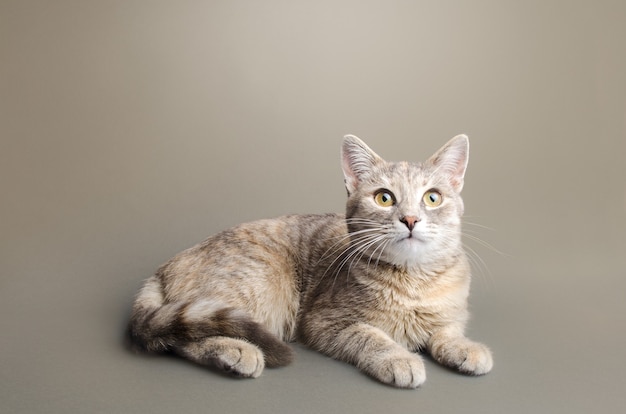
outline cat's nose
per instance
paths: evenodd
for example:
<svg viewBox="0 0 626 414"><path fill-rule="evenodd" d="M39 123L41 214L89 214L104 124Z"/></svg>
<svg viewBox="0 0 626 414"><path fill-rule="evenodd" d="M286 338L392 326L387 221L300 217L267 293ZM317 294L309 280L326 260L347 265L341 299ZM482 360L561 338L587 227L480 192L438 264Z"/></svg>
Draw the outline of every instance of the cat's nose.
<svg viewBox="0 0 626 414"><path fill-rule="evenodd" d="M406 225L410 232L411 231L412 231L417 223L422 220L419 217L415 216L405 216L400 219L400 221Z"/></svg>

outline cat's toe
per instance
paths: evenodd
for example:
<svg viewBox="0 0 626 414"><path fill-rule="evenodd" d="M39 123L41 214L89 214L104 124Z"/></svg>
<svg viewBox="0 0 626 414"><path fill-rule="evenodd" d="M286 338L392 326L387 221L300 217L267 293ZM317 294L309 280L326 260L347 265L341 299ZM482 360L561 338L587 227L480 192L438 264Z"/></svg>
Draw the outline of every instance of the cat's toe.
<svg viewBox="0 0 626 414"><path fill-rule="evenodd" d="M416 355L408 355L408 356L392 358L382 361L375 369L374 376L384 383L401 388L417 388L425 382L426 378L426 374L424 365L420 357Z"/></svg>
<svg viewBox="0 0 626 414"><path fill-rule="evenodd" d="M256 378L260 376L265 366L263 354L257 347L251 344L247 344L250 346L241 346L236 348L232 348L218 356L217 365L223 370L237 377L248 378Z"/></svg>
<svg viewBox="0 0 626 414"><path fill-rule="evenodd" d="M473 343L464 350L464 359L458 366L459 371L471 375L483 375L490 372L493 366L493 359L490 350L485 345L478 343Z"/></svg>
<svg viewBox="0 0 626 414"><path fill-rule="evenodd" d="M434 347L431 351L434 358L444 365L457 369L459 372L470 375L482 375L487 373L493 368L493 360L489 348L482 344L465 339L449 341Z"/></svg>

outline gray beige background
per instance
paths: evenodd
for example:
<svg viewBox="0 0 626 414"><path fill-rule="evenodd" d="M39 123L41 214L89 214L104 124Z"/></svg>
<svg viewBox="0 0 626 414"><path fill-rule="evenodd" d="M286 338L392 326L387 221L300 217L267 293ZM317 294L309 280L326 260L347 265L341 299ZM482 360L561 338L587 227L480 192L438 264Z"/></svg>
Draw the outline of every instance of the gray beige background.
<svg viewBox="0 0 626 414"><path fill-rule="evenodd" d="M383 413L557 413L624 412L626 377L626 3L619 1L96 1L1 1L0 8L0 411L4 413L194 413L342 413L346 412ZM468 218L467 232L494 246L494 250L467 238L467 245L477 253L469 335L492 346L496 363L493 373L481 378L462 377L427 360L428 382L418 391L397 390L376 383L353 368L297 346L297 361L287 369L267 370L259 380L237 381L171 357L135 356L122 347L122 333L133 296L143 280L169 257L214 232L243 221L289 213L342 211L345 196L338 156L341 137L347 133L359 135L387 159L422 160L455 134L468 133L472 143L465 193Z"/></svg>

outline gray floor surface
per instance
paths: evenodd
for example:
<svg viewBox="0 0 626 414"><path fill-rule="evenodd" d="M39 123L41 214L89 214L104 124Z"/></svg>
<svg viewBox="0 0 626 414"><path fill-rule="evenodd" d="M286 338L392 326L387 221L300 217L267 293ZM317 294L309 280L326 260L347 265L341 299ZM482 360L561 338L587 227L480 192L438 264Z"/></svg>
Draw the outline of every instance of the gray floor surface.
<svg viewBox="0 0 626 414"><path fill-rule="evenodd" d="M0 412L5 413L247 413L455 413L618 413L626 406L626 50L626 8L623 2L499 1L458 2L120 1L2 1L0 12ZM122 335L133 297L142 281L170 256L217 231L240 222L284 214L342 211L345 196L338 157L341 135L356 133L387 159L423 160L454 135L467 132L472 143L465 191L467 245L475 257L469 336L491 346L495 360L494 372L479 378L464 377L426 360L427 382L418 390L400 390L379 384L350 367L294 344L298 357L290 367L266 370L257 380L237 380L173 357L136 356L123 346Z"/></svg>

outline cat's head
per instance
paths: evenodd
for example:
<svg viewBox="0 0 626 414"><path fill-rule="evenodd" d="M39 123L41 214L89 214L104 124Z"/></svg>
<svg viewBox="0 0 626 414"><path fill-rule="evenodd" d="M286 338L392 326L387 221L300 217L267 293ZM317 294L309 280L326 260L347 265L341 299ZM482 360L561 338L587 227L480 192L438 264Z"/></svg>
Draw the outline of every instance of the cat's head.
<svg viewBox="0 0 626 414"><path fill-rule="evenodd" d="M464 208L460 193L464 183L464 176L468 162L469 144L467 136L458 134L425 162L421 163L385 161L357 137L348 134L344 139L342 149L342 164L348 196L346 214L349 231L352 235L352 245L374 261L381 260L401 267L412 267L444 260L460 251L461 218Z"/></svg>

